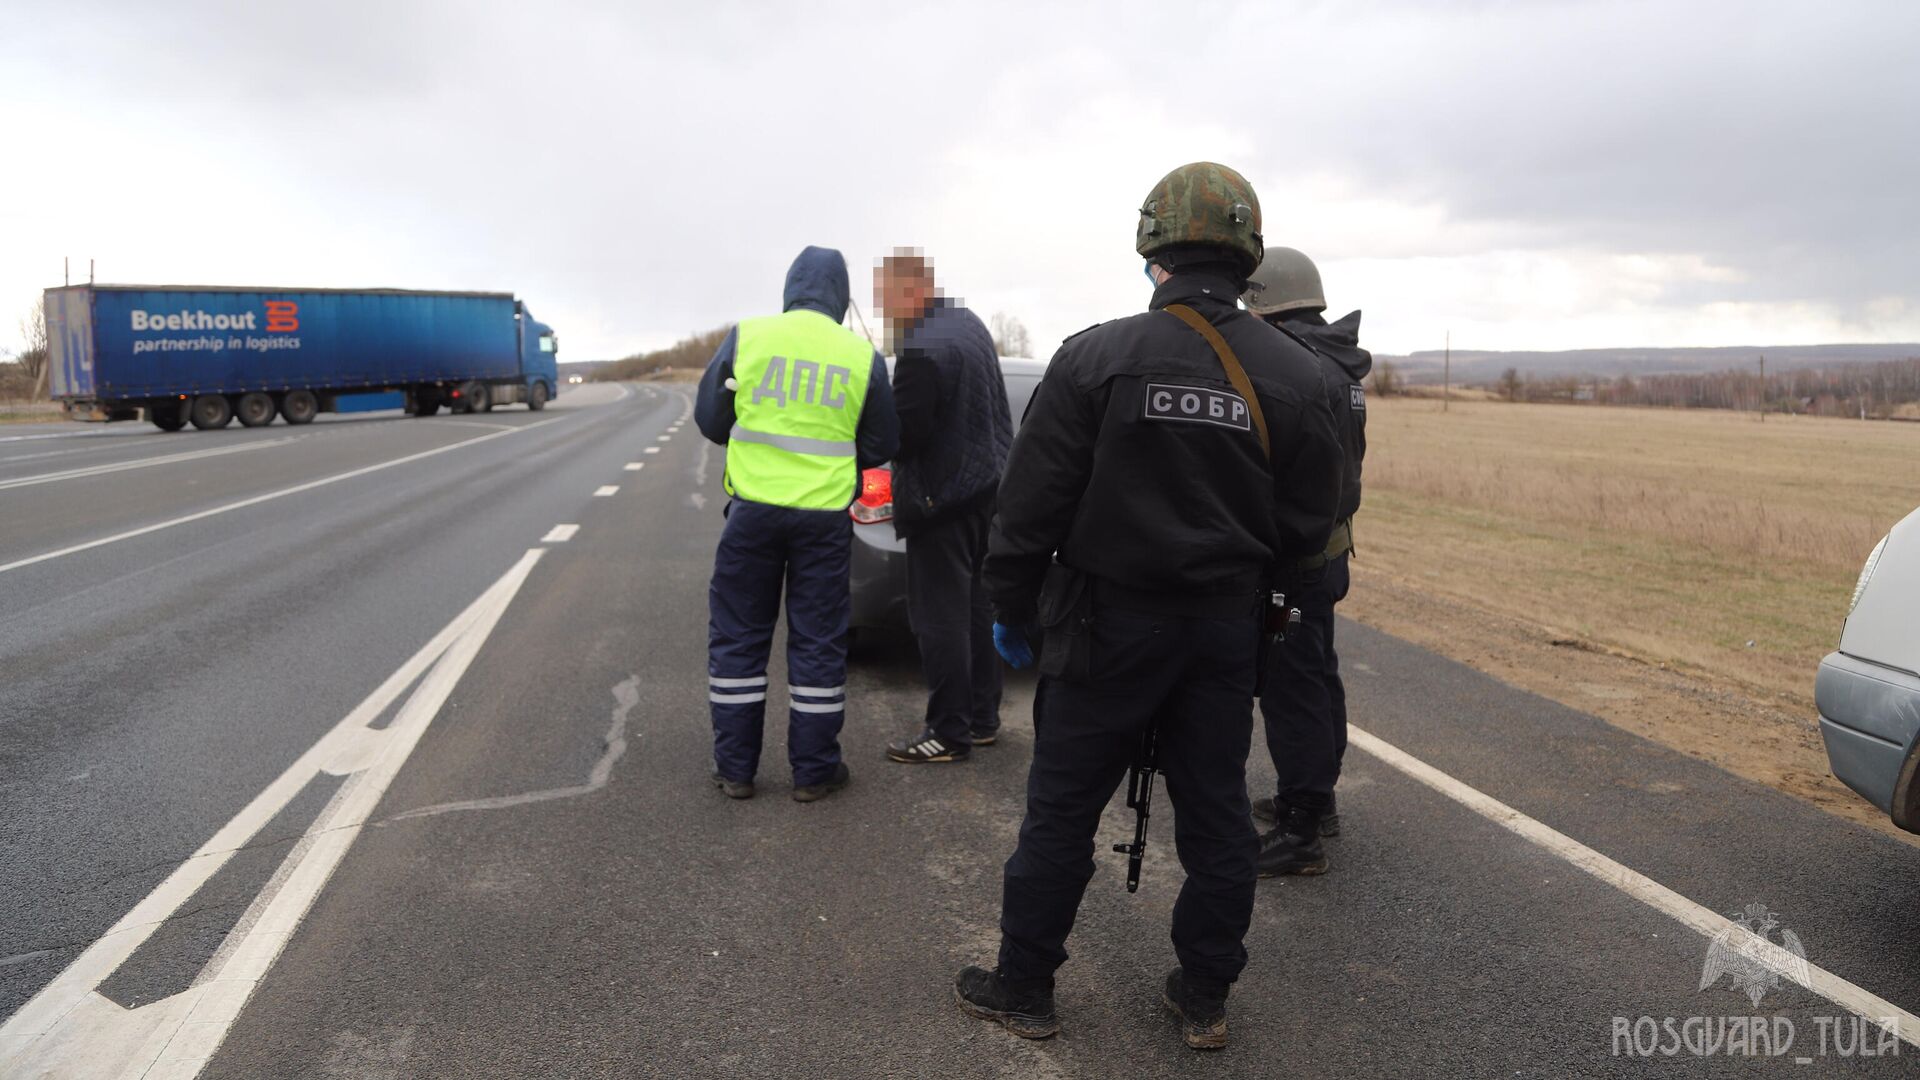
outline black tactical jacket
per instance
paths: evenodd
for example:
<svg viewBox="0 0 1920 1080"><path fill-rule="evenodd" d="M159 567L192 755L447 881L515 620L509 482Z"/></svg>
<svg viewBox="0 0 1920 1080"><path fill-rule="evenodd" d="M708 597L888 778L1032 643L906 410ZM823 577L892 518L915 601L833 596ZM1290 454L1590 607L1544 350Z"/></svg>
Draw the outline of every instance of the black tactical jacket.
<svg viewBox="0 0 1920 1080"><path fill-rule="evenodd" d="M1340 490L1342 455L1315 356L1285 334L1237 308L1235 282L1196 271L1177 274L1156 288L1149 312L1098 325L1065 341L1052 360L1013 444L989 543L984 577L999 620L1016 626L1031 623L1041 582L1052 559L1130 590L1205 596L1252 595L1271 579L1276 567L1323 550L1332 528ZM1244 400L1234 391L1219 359L1203 337L1162 307L1184 302L1214 325L1236 353L1251 380L1271 433L1272 461L1264 455Z"/></svg>
<svg viewBox="0 0 1920 1080"><path fill-rule="evenodd" d="M1357 309L1330 325L1318 312L1288 312L1279 317L1285 328L1305 340L1324 360L1323 367L1328 383L1328 395L1346 461L1337 520L1352 518L1361 504L1362 468L1366 445L1366 409L1363 383L1373 367L1371 353L1357 345L1361 314Z"/></svg>

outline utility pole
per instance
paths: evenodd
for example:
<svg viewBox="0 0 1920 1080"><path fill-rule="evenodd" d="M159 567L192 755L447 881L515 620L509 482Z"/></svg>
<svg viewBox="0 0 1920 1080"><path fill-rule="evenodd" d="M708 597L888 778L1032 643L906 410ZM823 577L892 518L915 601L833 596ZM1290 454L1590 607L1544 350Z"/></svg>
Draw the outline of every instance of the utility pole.
<svg viewBox="0 0 1920 1080"><path fill-rule="evenodd" d="M1450 330L1446 331L1443 367L1443 412L1448 411L1450 396Z"/></svg>
<svg viewBox="0 0 1920 1080"><path fill-rule="evenodd" d="M1759 358L1759 372L1760 378L1759 405L1760 421L1764 423L1767 399L1767 388L1764 353Z"/></svg>

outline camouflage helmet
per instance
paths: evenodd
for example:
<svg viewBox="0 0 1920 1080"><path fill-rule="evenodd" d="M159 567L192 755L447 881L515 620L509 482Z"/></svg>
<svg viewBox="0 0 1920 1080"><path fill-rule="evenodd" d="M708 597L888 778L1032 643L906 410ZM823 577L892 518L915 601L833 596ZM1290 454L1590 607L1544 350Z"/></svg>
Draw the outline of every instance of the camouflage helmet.
<svg viewBox="0 0 1920 1080"><path fill-rule="evenodd" d="M1304 308L1323 310L1326 306L1320 275L1313 261L1301 251L1288 247L1268 248L1259 266L1249 278L1248 286L1241 298L1250 311L1258 315L1268 315Z"/></svg>
<svg viewBox="0 0 1920 1080"><path fill-rule="evenodd" d="M1226 166L1210 162L1197 162L1181 166L1166 175L1150 191L1141 209L1136 238L1136 251L1145 258L1175 246L1202 245L1232 250L1243 274L1251 274L1259 264L1263 251L1261 213L1256 193L1243 175Z"/></svg>

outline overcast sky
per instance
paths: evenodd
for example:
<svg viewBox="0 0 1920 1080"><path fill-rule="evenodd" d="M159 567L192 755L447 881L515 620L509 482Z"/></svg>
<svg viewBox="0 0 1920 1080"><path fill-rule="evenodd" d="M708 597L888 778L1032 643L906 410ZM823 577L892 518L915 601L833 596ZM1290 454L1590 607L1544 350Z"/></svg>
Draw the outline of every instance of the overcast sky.
<svg viewBox="0 0 1920 1080"><path fill-rule="evenodd" d="M1267 242L1303 248L1321 264L1333 313L1364 309L1363 343L1386 353L1438 347L1545 348L1920 341L1920 4L1901 2L1059 4L420 3L3 2L0 6L0 348L70 254L82 281L91 256L103 281L513 290L561 334L563 360L612 358L777 307L785 264L808 242L844 250L864 308L873 258L893 244L924 247L949 288L981 313L1018 315L1044 357L1065 334L1144 306L1149 289L1131 245L1137 208L1156 178L1183 161L1212 158L1242 170L1260 191Z"/></svg>

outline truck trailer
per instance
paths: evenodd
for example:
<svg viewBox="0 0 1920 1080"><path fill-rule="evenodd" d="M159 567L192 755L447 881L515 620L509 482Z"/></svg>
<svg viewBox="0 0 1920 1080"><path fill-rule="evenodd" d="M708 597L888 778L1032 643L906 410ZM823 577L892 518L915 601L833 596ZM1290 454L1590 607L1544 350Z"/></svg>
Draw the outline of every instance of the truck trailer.
<svg viewBox="0 0 1920 1080"><path fill-rule="evenodd" d="M557 338L510 293L112 285L89 284L45 290L51 396L74 414L107 421L145 418L165 431L221 428L237 417L244 426L265 426L278 416L290 424L305 424L359 395L402 392L411 415L429 417L443 407L463 413L521 401L537 412L557 391Z"/></svg>

